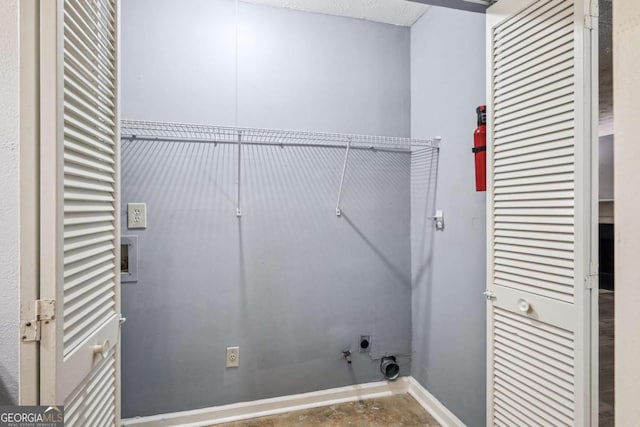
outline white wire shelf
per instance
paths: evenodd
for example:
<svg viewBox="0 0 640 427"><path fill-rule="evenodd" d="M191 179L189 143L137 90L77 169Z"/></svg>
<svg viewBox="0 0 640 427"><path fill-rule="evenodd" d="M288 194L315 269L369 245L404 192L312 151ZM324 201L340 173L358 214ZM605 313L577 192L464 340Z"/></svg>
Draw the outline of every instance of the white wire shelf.
<svg viewBox="0 0 640 427"><path fill-rule="evenodd" d="M353 149L374 149L408 151L414 148L426 148L437 149L441 138L423 139L415 139L395 137L329 133L283 130L232 127L177 123L130 120L121 120L121 139L135 141L195 142L202 143L236 144L240 143L249 145L295 146L335 147L344 148L349 145Z"/></svg>
<svg viewBox="0 0 640 427"><path fill-rule="evenodd" d="M128 120L121 120L121 139L127 141L146 141L199 143L232 144L237 145L237 196L236 215L239 219L242 215L241 203L242 197L242 146L246 145L327 147L344 148L345 152L335 208L335 213L339 218L342 214L341 202L349 160L349 154L351 149L410 152L417 149L422 153L431 151L438 157L440 137L422 140L397 137L373 136L297 131L217 126L163 122Z"/></svg>

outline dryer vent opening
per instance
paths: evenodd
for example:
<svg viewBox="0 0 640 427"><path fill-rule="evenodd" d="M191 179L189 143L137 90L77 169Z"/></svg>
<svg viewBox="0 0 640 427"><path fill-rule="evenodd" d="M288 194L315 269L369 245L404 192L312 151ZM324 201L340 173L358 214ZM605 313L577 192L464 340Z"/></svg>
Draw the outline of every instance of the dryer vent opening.
<svg viewBox="0 0 640 427"><path fill-rule="evenodd" d="M400 368L394 356L389 356L387 357L383 357L381 361L380 369L385 379L393 381L399 378Z"/></svg>

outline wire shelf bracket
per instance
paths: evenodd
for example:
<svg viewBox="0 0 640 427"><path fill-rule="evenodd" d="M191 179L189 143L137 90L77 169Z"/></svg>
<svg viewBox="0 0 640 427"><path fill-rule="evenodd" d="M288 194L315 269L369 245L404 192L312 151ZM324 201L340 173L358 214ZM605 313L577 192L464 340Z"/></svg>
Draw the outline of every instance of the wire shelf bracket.
<svg viewBox="0 0 640 427"><path fill-rule="evenodd" d="M237 158L237 198L236 217L240 218L242 216L241 201L241 185L242 163L242 130L239 130L237 136L237 143L238 147Z"/></svg>
<svg viewBox="0 0 640 427"><path fill-rule="evenodd" d="M353 139L349 138L347 143L344 160L339 188L336 206L336 216L340 217L342 214L340 204L341 206L341 200L343 191L346 172L348 164L349 157L351 146L352 140Z"/></svg>

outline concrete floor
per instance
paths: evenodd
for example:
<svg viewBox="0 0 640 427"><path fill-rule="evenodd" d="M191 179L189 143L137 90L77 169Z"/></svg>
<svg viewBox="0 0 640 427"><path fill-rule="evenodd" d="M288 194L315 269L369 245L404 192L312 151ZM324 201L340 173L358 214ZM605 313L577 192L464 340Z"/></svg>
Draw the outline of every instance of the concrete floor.
<svg viewBox="0 0 640 427"><path fill-rule="evenodd" d="M427 412L408 394L383 398L366 400L288 413L279 415L219 425L217 426L232 427L310 427L314 426L333 427L351 426L358 427L408 427L412 426L435 427L440 426L431 415Z"/></svg>

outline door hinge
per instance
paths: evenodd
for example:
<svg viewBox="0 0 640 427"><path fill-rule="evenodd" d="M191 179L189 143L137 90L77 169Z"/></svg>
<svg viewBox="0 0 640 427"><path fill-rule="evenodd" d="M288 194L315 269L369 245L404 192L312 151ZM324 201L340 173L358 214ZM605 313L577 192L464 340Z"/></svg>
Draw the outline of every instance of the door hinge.
<svg viewBox="0 0 640 427"><path fill-rule="evenodd" d="M590 262L589 267L589 273L585 279L585 285L586 289L591 289L599 287L599 265L594 262Z"/></svg>
<svg viewBox="0 0 640 427"><path fill-rule="evenodd" d="M20 330L21 328L21 340L24 342L40 341L42 324L43 322L47 323L55 318L55 300L35 300L35 319L31 320L25 320L21 321Z"/></svg>
<svg viewBox="0 0 640 427"><path fill-rule="evenodd" d="M585 15L584 18L584 25L586 29L592 30L596 28L596 25L598 21L598 18L591 15Z"/></svg>
<svg viewBox="0 0 640 427"><path fill-rule="evenodd" d="M585 12L584 20L584 24L586 29L592 30L598 28L599 12L599 4L597 0L591 0L589 3L589 10Z"/></svg>
<svg viewBox="0 0 640 427"><path fill-rule="evenodd" d="M486 289L483 293L483 294L487 301L492 301L497 298L496 297L490 290Z"/></svg>

